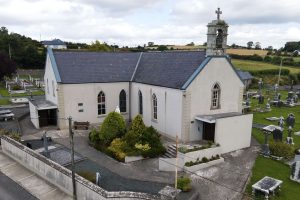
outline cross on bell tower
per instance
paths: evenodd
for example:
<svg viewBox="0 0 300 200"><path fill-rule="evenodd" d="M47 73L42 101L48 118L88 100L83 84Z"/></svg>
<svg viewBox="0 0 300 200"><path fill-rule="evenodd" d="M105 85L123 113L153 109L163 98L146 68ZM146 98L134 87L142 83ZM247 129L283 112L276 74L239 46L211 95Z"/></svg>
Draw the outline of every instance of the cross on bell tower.
<svg viewBox="0 0 300 200"><path fill-rule="evenodd" d="M215 12L217 15L217 19L220 20L220 16L222 13L222 12L219 7Z"/></svg>

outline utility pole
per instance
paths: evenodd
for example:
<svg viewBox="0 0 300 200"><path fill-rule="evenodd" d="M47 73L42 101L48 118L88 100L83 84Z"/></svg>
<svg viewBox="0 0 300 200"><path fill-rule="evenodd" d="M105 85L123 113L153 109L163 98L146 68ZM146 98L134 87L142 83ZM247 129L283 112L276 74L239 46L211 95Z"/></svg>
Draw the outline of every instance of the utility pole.
<svg viewBox="0 0 300 200"><path fill-rule="evenodd" d="M74 143L73 136L74 134L72 130L72 118L71 116L68 118L69 122L69 135L70 139L71 153L71 163L72 177L73 193L73 199L76 200L77 200L76 190L75 173L74 155Z"/></svg>
<svg viewBox="0 0 300 200"><path fill-rule="evenodd" d="M176 159L175 168L175 184L176 194L177 192L177 179L178 173L177 172L178 158L178 135L176 135L176 156L175 161Z"/></svg>
<svg viewBox="0 0 300 200"><path fill-rule="evenodd" d="M9 49L8 48L9 51L9 55L11 61L11 48L9 43L8 45Z"/></svg>

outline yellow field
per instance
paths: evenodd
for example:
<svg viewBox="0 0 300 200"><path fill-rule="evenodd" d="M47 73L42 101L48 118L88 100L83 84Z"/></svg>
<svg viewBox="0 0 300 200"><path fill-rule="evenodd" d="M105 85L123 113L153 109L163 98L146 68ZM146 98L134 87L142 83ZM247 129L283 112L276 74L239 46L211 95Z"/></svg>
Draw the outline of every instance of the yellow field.
<svg viewBox="0 0 300 200"><path fill-rule="evenodd" d="M227 54L245 55L252 55L256 54L262 56L266 56L268 51L267 50L263 50L247 49L227 49Z"/></svg>
<svg viewBox="0 0 300 200"><path fill-rule="evenodd" d="M173 48L175 50L193 50L204 49L207 47L200 45L191 46L181 45L167 45L168 50L169 49ZM151 50L157 49L157 46L153 46L155 47L146 47L146 49L153 49Z"/></svg>

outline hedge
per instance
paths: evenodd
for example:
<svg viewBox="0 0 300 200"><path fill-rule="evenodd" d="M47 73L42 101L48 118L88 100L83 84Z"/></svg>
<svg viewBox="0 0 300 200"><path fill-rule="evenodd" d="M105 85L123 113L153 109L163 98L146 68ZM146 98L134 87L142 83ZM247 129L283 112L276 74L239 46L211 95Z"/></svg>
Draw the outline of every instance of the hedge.
<svg viewBox="0 0 300 200"><path fill-rule="evenodd" d="M259 70L253 71L249 71L253 76L262 75L278 75L279 73L279 69L266 69L264 70ZM290 74L290 70L288 69L281 69L281 75L288 75Z"/></svg>

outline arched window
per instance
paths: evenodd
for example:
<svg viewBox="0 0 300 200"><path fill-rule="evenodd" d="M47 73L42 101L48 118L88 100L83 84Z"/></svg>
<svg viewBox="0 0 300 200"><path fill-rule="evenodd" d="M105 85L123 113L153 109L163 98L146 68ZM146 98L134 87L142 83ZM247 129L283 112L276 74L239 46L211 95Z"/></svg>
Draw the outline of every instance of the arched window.
<svg viewBox="0 0 300 200"><path fill-rule="evenodd" d="M105 95L103 91L101 91L98 95L97 101L98 103L98 115L101 115L106 114L105 99Z"/></svg>
<svg viewBox="0 0 300 200"><path fill-rule="evenodd" d="M122 90L119 95L119 104L120 112L126 112L126 92L123 90Z"/></svg>
<svg viewBox="0 0 300 200"><path fill-rule="evenodd" d="M55 98L55 85L53 80L52 79L52 85L53 95Z"/></svg>
<svg viewBox="0 0 300 200"><path fill-rule="evenodd" d="M157 120L157 98L155 94L153 94L152 97L152 108L153 106L152 110L153 114L152 112L152 118L156 120Z"/></svg>
<svg viewBox="0 0 300 200"><path fill-rule="evenodd" d="M139 114L142 115L143 113L143 99L141 91L139 90L138 94L139 100Z"/></svg>
<svg viewBox="0 0 300 200"><path fill-rule="evenodd" d="M219 84L216 83L216 85L215 83L212 89L212 98L211 107L212 109L216 109L220 108L220 94L221 90Z"/></svg>

